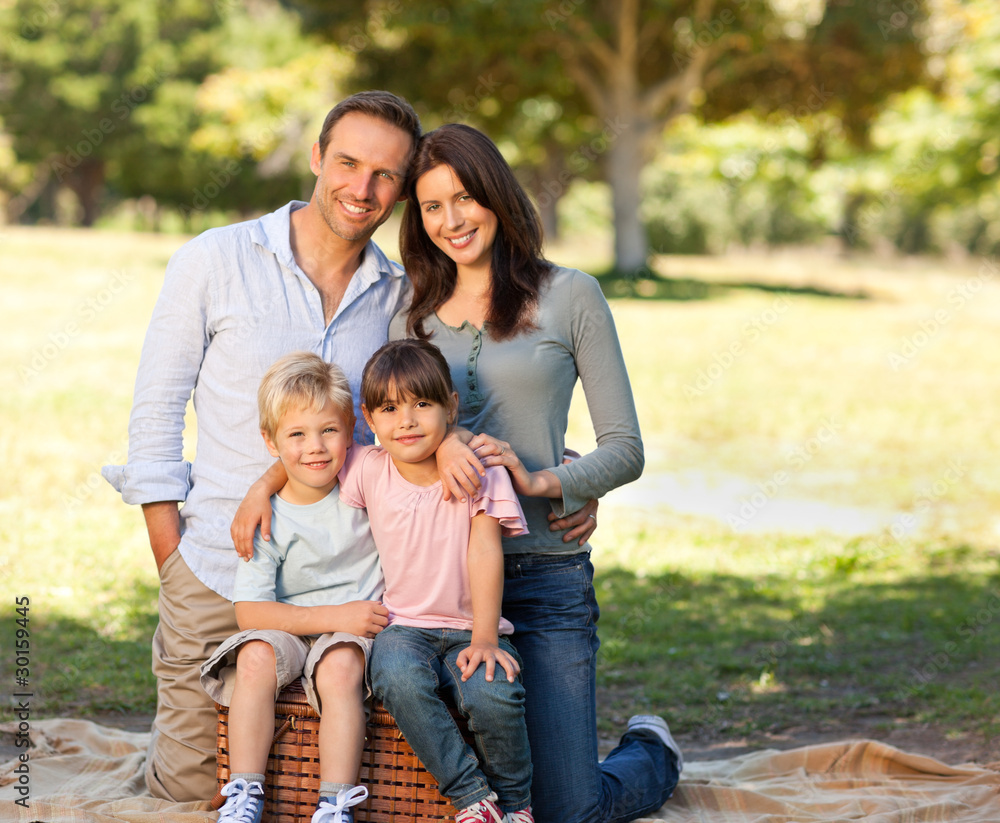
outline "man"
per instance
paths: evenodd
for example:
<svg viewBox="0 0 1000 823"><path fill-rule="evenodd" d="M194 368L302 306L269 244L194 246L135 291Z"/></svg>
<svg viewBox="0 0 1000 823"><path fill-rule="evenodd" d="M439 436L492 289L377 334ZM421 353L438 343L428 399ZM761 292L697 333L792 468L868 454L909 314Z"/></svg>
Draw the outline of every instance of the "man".
<svg viewBox="0 0 1000 823"><path fill-rule="evenodd" d="M420 134L420 123L410 104L386 91L371 91L349 97L329 112L310 159L317 181L309 203L294 201L261 219L208 231L185 245L171 258L143 347L129 428L128 465L104 467L104 475L129 503L141 504L160 578L159 623L153 639L153 670L158 679L158 706L147 763L146 781L153 796L176 801L205 800L215 795L216 710L199 683L200 667L222 640L238 630L231 598L238 558L229 535L231 519L247 488L272 462L258 432L256 394L261 377L273 362L290 351L309 350L342 367L356 392L364 362L386 340L389 321L408 296L402 269L388 260L370 238L401 199L408 164ZM196 458L189 464L182 456L185 407L193 392L198 426Z"/></svg>

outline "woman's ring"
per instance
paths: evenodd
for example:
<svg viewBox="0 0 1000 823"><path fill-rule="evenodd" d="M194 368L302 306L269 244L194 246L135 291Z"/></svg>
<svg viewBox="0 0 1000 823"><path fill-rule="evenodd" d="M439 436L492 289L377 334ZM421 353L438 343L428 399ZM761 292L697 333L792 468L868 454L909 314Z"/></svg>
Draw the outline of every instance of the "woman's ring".
<svg viewBox="0 0 1000 823"><path fill-rule="evenodd" d="M596 516L592 514L589 514L588 517L593 518L595 521L595 525L596 523Z"/></svg>
<svg viewBox="0 0 1000 823"><path fill-rule="evenodd" d="M499 452L499 456L503 456L505 454L506 450L506 448L505 447L501 447L501 451Z"/></svg>

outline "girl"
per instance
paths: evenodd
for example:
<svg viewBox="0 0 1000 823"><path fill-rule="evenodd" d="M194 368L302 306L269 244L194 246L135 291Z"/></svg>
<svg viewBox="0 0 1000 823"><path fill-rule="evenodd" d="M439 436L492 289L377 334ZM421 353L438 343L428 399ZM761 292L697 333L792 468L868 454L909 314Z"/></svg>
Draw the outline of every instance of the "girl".
<svg viewBox="0 0 1000 823"><path fill-rule="evenodd" d="M341 501L367 510L386 581L383 601L391 624L377 636L370 665L373 692L394 716L401 731L458 812L457 822L532 823L530 804L531 763L523 711L524 689L517 678L520 668L517 654L507 638L513 627L499 614L504 580L500 534L524 534L524 518L506 471L496 468L488 470L478 493L466 500L444 499L435 455L456 415L458 401L446 363L437 348L424 341L404 340L384 345L366 365L361 382L362 411L382 447L353 447L341 478ZM466 743L441 696L442 692L467 719L475 740L475 751Z"/></svg>
<svg viewBox="0 0 1000 823"><path fill-rule="evenodd" d="M530 534L503 537L505 576L503 611L516 628L512 639L523 661L527 721L534 771L532 788L534 815L538 821L627 821L660 807L672 793L682 766L680 751L662 717L633 716L619 746L599 765L597 755L595 664L598 614L586 537L597 522L592 509L578 547L567 544L582 532L579 527L562 536L548 521L582 509L588 502L641 475L643 454L634 402L610 310L595 279L579 271L555 266L541 257L541 229L537 213L495 145L482 132L452 123L422 137L409 175L400 242L403 263L414 289L410 308L391 323L390 338L431 339L447 360L460 398L459 424L468 430L496 435L499 439L473 438L485 465L511 468L516 491L560 498L550 502L534 497L521 498ZM571 463L561 465L570 401L578 376L582 382L597 437L597 450Z"/></svg>

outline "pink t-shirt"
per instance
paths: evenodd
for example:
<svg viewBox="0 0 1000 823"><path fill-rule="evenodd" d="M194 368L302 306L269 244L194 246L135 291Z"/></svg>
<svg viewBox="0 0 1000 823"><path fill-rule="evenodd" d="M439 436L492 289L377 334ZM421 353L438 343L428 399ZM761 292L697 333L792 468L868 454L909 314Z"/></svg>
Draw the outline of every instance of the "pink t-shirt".
<svg viewBox="0 0 1000 823"><path fill-rule="evenodd" d="M472 602L467 559L472 517L483 512L500 521L503 535L514 536L526 533L524 516L506 470L499 467L488 468L478 493L473 499L443 501L441 482L428 486L413 485L400 475L387 452L379 447L353 445L340 475L340 499L350 505L366 508L385 578L384 604L388 610L390 623L427 628L472 629ZM513 625L502 617L497 631L502 635L513 633Z"/></svg>

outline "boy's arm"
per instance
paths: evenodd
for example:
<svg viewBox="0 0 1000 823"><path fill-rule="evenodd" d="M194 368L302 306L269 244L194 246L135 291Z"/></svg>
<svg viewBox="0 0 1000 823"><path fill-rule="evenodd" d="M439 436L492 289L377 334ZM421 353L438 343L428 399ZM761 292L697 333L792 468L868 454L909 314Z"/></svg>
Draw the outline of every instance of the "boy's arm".
<svg viewBox="0 0 1000 823"><path fill-rule="evenodd" d="M503 557L500 540L501 528L498 520L484 512L472 517L468 560L473 616L471 644L458 655L457 664L462 672L462 681L468 680L481 662L486 664L486 681L492 681L497 663L506 671L508 681L513 682L520 670L516 659L498 646L498 626L500 620L504 578Z"/></svg>
<svg viewBox="0 0 1000 823"><path fill-rule="evenodd" d="M262 540L270 541L271 511L270 497L282 489L287 481L287 474L282 463L278 460L256 481L252 484L237 510L231 525L231 536L240 559L248 561L253 557L255 533L259 524Z"/></svg>
<svg viewBox="0 0 1000 823"><path fill-rule="evenodd" d="M342 631L362 637L372 638L388 624L388 611L379 601L356 601L340 605L318 606L302 606L272 601L239 601L234 604L238 624L241 630L252 629L273 629L299 636L317 635L328 632Z"/></svg>

